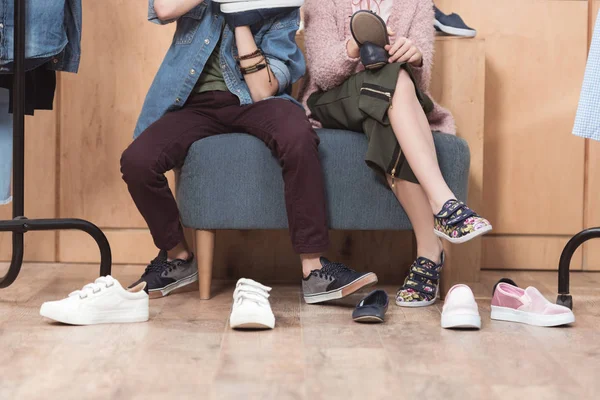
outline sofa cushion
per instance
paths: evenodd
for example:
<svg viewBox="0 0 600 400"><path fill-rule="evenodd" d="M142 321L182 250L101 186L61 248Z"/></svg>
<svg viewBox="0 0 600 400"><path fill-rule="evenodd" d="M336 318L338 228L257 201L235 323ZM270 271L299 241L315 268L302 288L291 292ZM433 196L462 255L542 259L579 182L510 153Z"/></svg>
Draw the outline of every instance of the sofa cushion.
<svg viewBox="0 0 600 400"><path fill-rule="evenodd" d="M246 134L228 134L208 138L198 141L191 147L181 173L177 190L177 195L182 221L185 226L200 229L286 229L287 223L281 168L267 147L258 139ZM364 163L364 157L367 147L367 141L364 134L347 131L319 129L318 134L322 142L319 147L325 179L330 228L356 230L405 230L412 229L409 220L393 194L383 183L383 179ZM434 132L434 138L442 173L453 192L462 200L466 199L470 156L468 145L462 138Z"/></svg>

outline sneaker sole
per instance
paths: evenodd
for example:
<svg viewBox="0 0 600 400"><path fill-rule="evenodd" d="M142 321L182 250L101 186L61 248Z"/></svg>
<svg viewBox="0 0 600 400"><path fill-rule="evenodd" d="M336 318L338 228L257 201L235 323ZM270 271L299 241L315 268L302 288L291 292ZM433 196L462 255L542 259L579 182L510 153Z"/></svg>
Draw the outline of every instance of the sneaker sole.
<svg viewBox="0 0 600 400"><path fill-rule="evenodd" d="M439 237L444 239L454 244L459 244L467 242L475 238L485 234L492 230L492 226L490 225L486 227L478 230L477 231L459 238L453 238L446 234L435 229L434 228L434 233Z"/></svg>
<svg viewBox="0 0 600 400"><path fill-rule="evenodd" d="M65 312L58 310L49 310L43 306L40 308L40 316L65 324L74 325L93 325L100 324L125 323L146 322L149 318L149 310L146 299L146 304L130 310L122 310L99 312L87 312L83 313Z"/></svg>
<svg viewBox="0 0 600 400"><path fill-rule="evenodd" d="M385 320L376 316L360 316L362 317L357 317L352 319L356 322L369 323L383 323L384 321Z"/></svg>
<svg viewBox="0 0 600 400"><path fill-rule="evenodd" d="M441 321L441 327L447 329L456 328L460 328L481 329L481 319L479 315L469 314L462 314L456 315L448 314L446 315L442 314Z"/></svg>
<svg viewBox="0 0 600 400"><path fill-rule="evenodd" d="M360 278L334 291L321 293L322 294L308 295L310 296L304 295L304 299L306 303L311 304L340 299L356 292L360 290L377 284L378 280L377 276L373 273L368 273Z"/></svg>
<svg viewBox="0 0 600 400"><path fill-rule="evenodd" d="M273 329L275 325L275 320L274 316L268 317L259 317L257 316L253 317L249 317L238 320L234 318L230 318L230 327L233 329Z"/></svg>
<svg viewBox="0 0 600 400"><path fill-rule="evenodd" d="M492 304L491 309L491 319L495 320L522 323L535 326L549 327L569 324L575 322L575 315L571 312L566 314L552 315L542 315L526 312L505 307L493 306Z"/></svg>
<svg viewBox="0 0 600 400"><path fill-rule="evenodd" d="M275 317L272 312L258 313L251 313L232 310L229 320L230 327L233 329L273 329L275 325Z"/></svg>
<svg viewBox="0 0 600 400"><path fill-rule="evenodd" d="M258 0L254 1L245 1L235 2L221 3L220 10L224 13L236 13L255 10L259 9L282 8L299 7L303 5L304 1L302 0L298 0L294 2L287 1L267 0Z"/></svg>
<svg viewBox="0 0 600 400"><path fill-rule="evenodd" d="M477 32L474 30L459 28L448 26L442 24L438 21L434 19L434 26L444 33L451 35L463 37L467 37L471 38L476 36Z"/></svg>
<svg viewBox="0 0 600 400"><path fill-rule="evenodd" d="M194 274L180 280L172 283L162 288L155 289L149 290L148 294L151 299L161 298L166 296L170 293L177 289L181 288L194 283L198 280L198 274L196 271Z"/></svg>

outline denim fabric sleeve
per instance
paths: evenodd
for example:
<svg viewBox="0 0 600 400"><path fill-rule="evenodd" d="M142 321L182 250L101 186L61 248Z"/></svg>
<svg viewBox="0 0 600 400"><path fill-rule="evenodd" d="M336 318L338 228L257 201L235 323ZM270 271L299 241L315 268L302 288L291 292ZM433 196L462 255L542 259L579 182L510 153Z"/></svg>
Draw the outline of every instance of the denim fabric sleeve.
<svg viewBox="0 0 600 400"><path fill-rule="evenodd" d="M278 81L279 85L278 96L288 92L290 86L304 75L306 70L306 65L304 57L295 40L296 33L299 27L300 14L298 9L282 17L277 19L265 34L259 46L265 55L269 62L271 70Z"/></svg>
<svg viewBox="0 0 600 400"><path fill-rule="evenodd" d="M164 21L160 19L156 13L154 6L154 4L155 0L148 0L148 21L149 21L156 24L163 25L171 23L175 21L176 21L176 19L166 20Z"/></svg>

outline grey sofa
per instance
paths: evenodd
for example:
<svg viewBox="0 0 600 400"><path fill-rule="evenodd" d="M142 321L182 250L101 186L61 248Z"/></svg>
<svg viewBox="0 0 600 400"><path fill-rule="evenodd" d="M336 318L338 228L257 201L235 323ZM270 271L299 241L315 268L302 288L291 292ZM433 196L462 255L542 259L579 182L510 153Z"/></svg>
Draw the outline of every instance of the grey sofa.
<svg viewBox="0 0 600 400"><path fill-rule="evenodd" d="M214 231L221 229L249 230L254 229L286 229L287 225L281 170L275 158L260 140L246 134L232 134L212 137L195 143L191 148L177 179L177 196L183 224L194 233L198 262L201 298L209 299L214 246ZM345 131L321 129L317 131L321 141L319 148L325 179L330 228L341 230L411 230L411 223L394 196L379 177L363 162L368 142L364 134ZM442 172L449 186L460 199L466 200L470 158L469 147L465 140L455 136L433 133Z"/></svg>

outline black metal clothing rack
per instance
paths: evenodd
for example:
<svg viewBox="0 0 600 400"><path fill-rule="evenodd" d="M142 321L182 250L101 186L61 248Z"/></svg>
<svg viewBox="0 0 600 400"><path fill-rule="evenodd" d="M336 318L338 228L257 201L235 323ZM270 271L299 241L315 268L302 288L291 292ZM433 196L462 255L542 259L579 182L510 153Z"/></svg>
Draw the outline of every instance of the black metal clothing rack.
<svg viewBox="0 0 600 400"><path fill-rule="evenodd" d="M596 238L600 238L600 227L597 227L584 230L572 237L563 250L560 258L559 265L558 294L557 304L566 306L572 309L573 307L573 302L571 294L569 292L569 285L570 263L574 253L582 244L591 239Z"/></svg>
<svg viewBox="0 0 600 400"><path fill-rule="evenodd" d="M11 264L5 276L0 278L0 288L6 288L14 282L20 271L23 260L24 248L23 234L30 231L67 230L81 230L92 236L98 245L101 257L100 276L110 275L112 258L109 242L103 232L95 225L87 221L79 219L29 219L24 216L24 161L25 151L24 144L25 112L25 60L26 0L14 0L14 72L13 95L13 220L0 221L0 232L12 232L13 251Z"/></svg>

